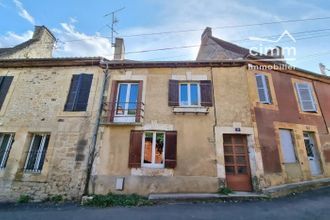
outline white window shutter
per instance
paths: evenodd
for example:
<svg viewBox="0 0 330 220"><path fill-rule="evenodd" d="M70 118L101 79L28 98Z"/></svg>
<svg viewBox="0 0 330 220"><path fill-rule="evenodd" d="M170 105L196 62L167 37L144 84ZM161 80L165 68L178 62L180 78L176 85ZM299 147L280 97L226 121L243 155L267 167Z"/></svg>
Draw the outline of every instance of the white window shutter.
<svg viewBox="0 0 330 220"><path fill-rule="evenodd" d="M270 104L271 102L270 96L268 88L268 81L265 75L261 74L257 74L256 77L257 86L258 90L259 98L260 102L266 104Z"/></svg>
<svg viewBox="0 0 330 220"><path fill-rule="evenodd" d="M290 130L283 129L279 129L280 139L281 149L282 147L283 161L285 163L294 163L297 161L296 159L294 147L294 144L291 132Z"/></svg>
<svg viewBox="0 0 330 220"><path fill-rule="evenodd" d="M317 110L314 98L313 97L312 90L309 84L307 83L296 83L296 87L302 111L309 112L316 112Z"/></svg>

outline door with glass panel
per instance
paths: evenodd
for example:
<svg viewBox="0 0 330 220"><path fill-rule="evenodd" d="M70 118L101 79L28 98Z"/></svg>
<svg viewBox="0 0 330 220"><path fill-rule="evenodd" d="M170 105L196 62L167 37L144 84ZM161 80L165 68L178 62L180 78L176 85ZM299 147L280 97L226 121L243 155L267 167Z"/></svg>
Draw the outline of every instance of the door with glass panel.
<svg viewBox="0 0 330 220"><path fill-rule="evenodd" d="M247 135L231 134L223 134L224 146L225 167L226 175L226 180L228 188L229 188L235 191L252 191L251 173L250 169L248 152L247 145Z"/></svg>
<svg viewBox="0 0 330 220"><path fill-rule="evenodd" d="M136 118L137 108L138 104L139 84L137 83L119 83L118 86L117 97L115 105L115 113L114 122L134 122Z"/></svg>
<svg viewBox="0 0 330 220"><path fill-rule="evenodd" d="M308 132L304 132L304 139L306 151L309 162L311 173L314 176L321 175L322 173L319 154L317 148L315 144L315 141L312 133Z"/></svg>

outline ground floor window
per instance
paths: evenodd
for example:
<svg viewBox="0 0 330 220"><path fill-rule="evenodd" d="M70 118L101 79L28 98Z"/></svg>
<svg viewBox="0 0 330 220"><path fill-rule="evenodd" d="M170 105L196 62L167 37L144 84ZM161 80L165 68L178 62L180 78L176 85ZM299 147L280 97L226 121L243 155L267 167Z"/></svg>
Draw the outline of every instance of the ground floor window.
<svg viewBox="0 0 330 220"><path fill-rule="evenodd" d="M144 133L142 147L143 145L142 162L142 166L145 167L152 167L163 168L165 159L164 155L165 147L165 133L163 132L150 132L148 131Z"/></svg>
<svg viewBox="0 0 330 220"><path fill-rule="evenodd" d="M0 169L4 169L6 166L9 155L13 141L14 141L14 134L2 133L0 133Z"/></svg>
<svg viewBox="0 0 330 220"><path fill-rule="evenodd" d="M25 165L24 170L28 172L41 172L44 162L47 149L50 137L50 135L48 134L33 134L26 161Z"/></svg>
<svg viewBox="0 0 330 220"><path fill-rule="evenodd" d="M295 150L294 140L292 136L292 131L287 129L279 129L280 139L280 143L282 151L283 158L283 162L286 163L296 163L297 161L296 157Z"/></svg>

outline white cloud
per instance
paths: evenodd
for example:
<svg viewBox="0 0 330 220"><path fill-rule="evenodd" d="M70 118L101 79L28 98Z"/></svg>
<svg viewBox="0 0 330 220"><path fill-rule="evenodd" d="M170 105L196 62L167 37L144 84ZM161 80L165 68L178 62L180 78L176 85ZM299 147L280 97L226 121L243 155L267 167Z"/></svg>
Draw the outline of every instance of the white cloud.
<svg viewBox="0 0 330 220"><path fill-rule="evenodd" d="M13 0L13 1L18 9L19 10L18 14L23 18L32 24L35 25L35 20L23 6L23 4L18 0Z"/></svg>
<svg viewBox="0 0 330 220"><path fill-rule="evenodd" d="M3 47L12 47L23 42L28 40L32 37L33 33L33 31L27 31L20 35L13 32L8 32L4 35L0 36L0 48Z"/></svg>

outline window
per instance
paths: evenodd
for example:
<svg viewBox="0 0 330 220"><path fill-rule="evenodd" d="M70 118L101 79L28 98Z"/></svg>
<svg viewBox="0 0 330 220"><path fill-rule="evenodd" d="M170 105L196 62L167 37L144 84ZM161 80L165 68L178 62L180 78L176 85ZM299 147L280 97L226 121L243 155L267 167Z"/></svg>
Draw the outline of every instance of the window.
<svg viewBox="0 0 330 220"><path fill-rule="evenodd" d="M64 108L64 111L86 111L90 92L93 75L91 74L81 74L77 75L73 75L71 82L69 93L67 99L67 101Z"/></svg>
<svg viewBox="0 0 330 220"><path fill-rule="evenodd" d="M14 140L14 134L10 134L0 133L0 169L2 169L6 167L6 164L8 159L12 144L13 144Z"/></svg>
<svg viewBox="0 0 330 220"><path fill-rule="evenodd" d="M272 99L270 93L268 76L267 76L263 74L256 74L257 90L258 88L259 99L260 103L266 104L270 104L272 103Z"/></svg>
<svg viewBox="0 0 330 220"><path fill-rule="evenodd" d="M316 104L314 99L312 89L309 83L296 83L296 88L300 104L301 110L305 112L316 112L317 110Z"/></svg>
<svg viewBox="0 0 330 220"><path fill-rule="evenodd" d="M9 89L13 79L13 76L0 76L0 110L4 102Z"/></svg>
<svg viewBox="0 0 330 220"><path fill-rule="evenodd" d="M177 138L177 131L137 131L133 130L131 133L130 139L129 162L129 167L132 168L146 167L151 168L176 168L176 160Z"/></svg>
<svg viewBox="0 0 330 220"><path fill-rule="evenodd" d="M50 137L50 135L48 134L33 134L31 143L30 145L24 170L26 171L35 172L41 172L44 162L47 149Z"/></svg>
<svg viewBox="0 0 330 220"><path fill-rule="evenodd" d="M168 105L171 106L193 107L206 106L213 106L212 88L212 84L210 80L205 80L190 82L181 82L177 80L169 80Z"/></svg>
<svg viewBox="0 0 330 220"><path fill-rule="evenodd" d="M111 94L110 101L110 122L122 122L126 123L139 122L142 115L141 113L143 104L141 100L142 98L142 89L143 81L131 82L123 82L113 81Z"/></svg>
<svg viewBox="0 0 330 220"><path fill-rule="evenodd" d="M295 163L297 162L294 147L294 143L291 130L284 129L280 129L279 131L280 137L280 142L282 150L283 158L283 162L286 163Z"/></svg>
<svg viewBox="0 0 330 220"><path fill-rule="evenodd" d="M143 145L142 162L142 166L145 167L163 168L164 166L164 161L165 141L165 134L162 132L145 132L144 134L142 147Z"/></svg>
<svg viewBox="0 0 330 220"><path fill-rule="evenodd" d="M180 83L179 96L180 106L199 106L200 104L200 90L199 83Z"/></svg>

